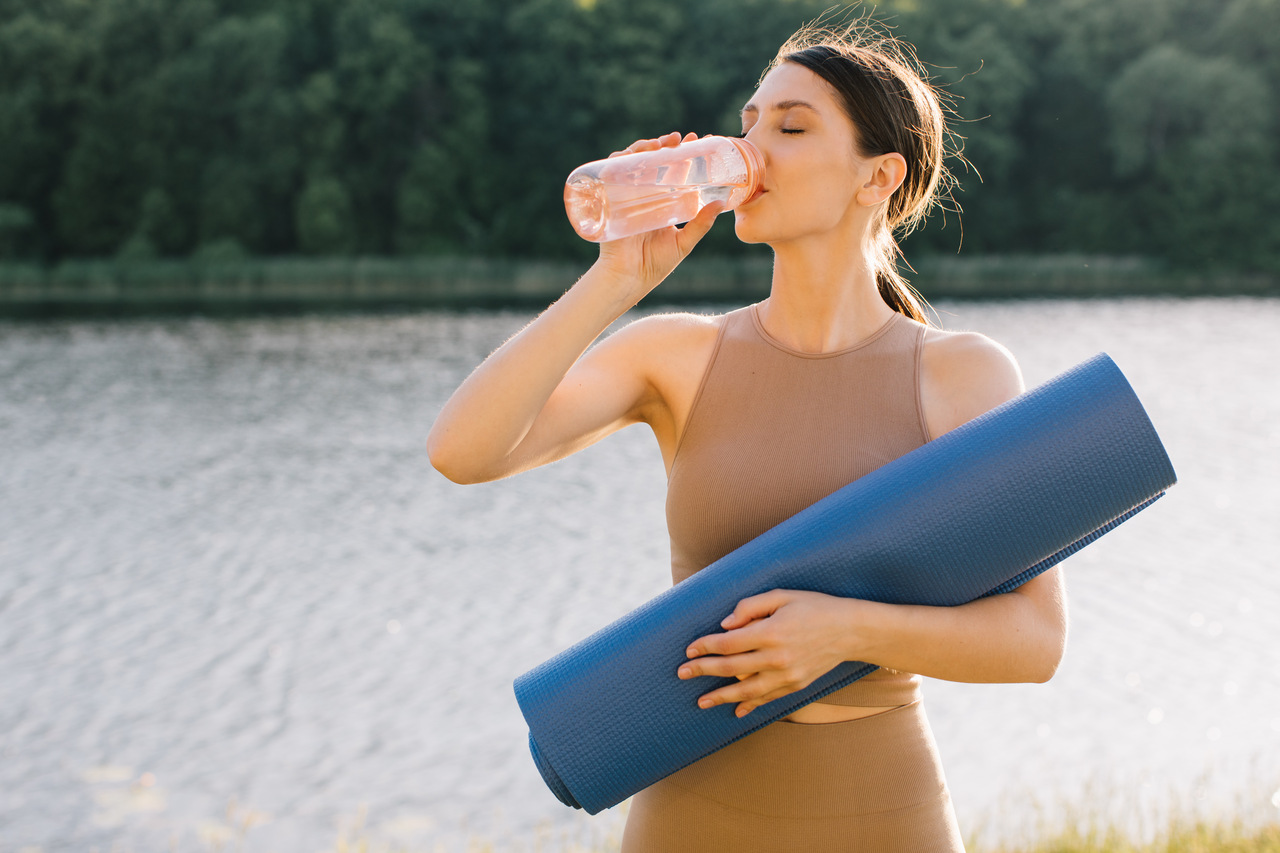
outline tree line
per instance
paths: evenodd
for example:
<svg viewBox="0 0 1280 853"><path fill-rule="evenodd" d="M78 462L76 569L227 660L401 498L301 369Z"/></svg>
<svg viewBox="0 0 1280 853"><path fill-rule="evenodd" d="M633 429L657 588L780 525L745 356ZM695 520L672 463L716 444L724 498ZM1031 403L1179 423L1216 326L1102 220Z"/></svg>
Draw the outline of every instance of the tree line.
<svg viewBox="0 0 1280 853"><path fill-rule="evenodd" d="M561 200L562 180L576 165L669 129L735 134L739 110L780 43L801 24L832 11L827 0L56 0L0 0L0 259L49 263L76 258L428 255L585 259L592 252L568 227ZM1280 107L1280 0L884 0L868 11L914 48L931 75L952 97L952 128L963 140L963 159L952 158L961 213L941 212L903 244L908 253L1049 253L1144 254L1182 267L1280 271L1280 148L1274 139ZM702 252L731 254L739 250L727 222L716 226Z"/></svg>

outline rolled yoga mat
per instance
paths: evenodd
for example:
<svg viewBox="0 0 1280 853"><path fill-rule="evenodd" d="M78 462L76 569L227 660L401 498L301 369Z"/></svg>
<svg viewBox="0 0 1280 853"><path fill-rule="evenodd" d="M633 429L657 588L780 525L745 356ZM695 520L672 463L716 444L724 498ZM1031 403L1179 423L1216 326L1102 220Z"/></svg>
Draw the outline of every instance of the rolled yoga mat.
<svg viewBox="0 0 1280 853"><path fill-rule="evenodd" d="M846 661L800 691L770 702L740 720L731 703L700 710L696 698L734 680L712 676L680 681L675 673L691 640L722 630L718 624L741 599L777 588L808 590L891 603L954 605L1014 589L1108 531L1160 497L1176 480L1170 461L1139 400L1111 358L1101 354L832 493L582 641L516 679L515 694L530 729L530 749L544 780L562 802L595 814L718 749L873 671L876 666Z"/></svg>

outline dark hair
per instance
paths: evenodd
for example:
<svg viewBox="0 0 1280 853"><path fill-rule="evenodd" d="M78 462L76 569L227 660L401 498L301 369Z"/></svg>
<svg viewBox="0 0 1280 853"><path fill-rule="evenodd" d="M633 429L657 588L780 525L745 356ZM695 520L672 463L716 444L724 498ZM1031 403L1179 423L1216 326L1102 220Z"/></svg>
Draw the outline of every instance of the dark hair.
<svg viewBox="0 0 1280 853"><path fill-rule="evenodd" d="M765 73L785 62L794 62L814 72L833 88L855 128L855 137L860 156L872 157L894 151L906 159L907 173L903 183L888 200L883 217L873 225L875 253L872 259L880 295L891 308L925 324L927 302L897 270L897 257L901 254L894 232L904 237L922 223L934 205L949 197L954 180L944 164L947 141L954 138L947 128L942 105L944 94L929 82L910 45L874 28L865 19L833 29L815 24L802 28L783 45Z"/></svg>

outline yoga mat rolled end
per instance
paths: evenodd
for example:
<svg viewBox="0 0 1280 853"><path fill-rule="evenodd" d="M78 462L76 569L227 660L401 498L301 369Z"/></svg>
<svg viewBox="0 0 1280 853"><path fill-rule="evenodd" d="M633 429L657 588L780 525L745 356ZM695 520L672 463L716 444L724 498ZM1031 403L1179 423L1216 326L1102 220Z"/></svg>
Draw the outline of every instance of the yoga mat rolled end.
<svg viewBox="0 0 1280 853"><path fill-rule="evenodd" d="M529 736L529 748L535 764L548 787L562 803L573 808L583 808L574 797L559 775L543 757L531 732Z"/></svg>

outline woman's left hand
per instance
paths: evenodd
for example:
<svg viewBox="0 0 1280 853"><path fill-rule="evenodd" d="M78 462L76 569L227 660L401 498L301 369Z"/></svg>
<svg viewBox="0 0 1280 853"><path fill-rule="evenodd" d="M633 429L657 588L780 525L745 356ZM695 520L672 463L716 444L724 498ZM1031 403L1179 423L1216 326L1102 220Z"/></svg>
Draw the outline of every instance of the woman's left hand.
<svg viewBox="0 0 1280 853"><path fill-rule="evenodd" d="M708 708L725 703L739 703L735 713L739 718L761 705L801 689L848 658L852 629L856 623L851 613L861 602L814 592L780 589L743 599L721 624L727 631L702 637L691 643L687 653L691 660L678 668L678 677L685 679L707 675L738 678L738 683L722 687L699 698L699 707Z"/></svg>

